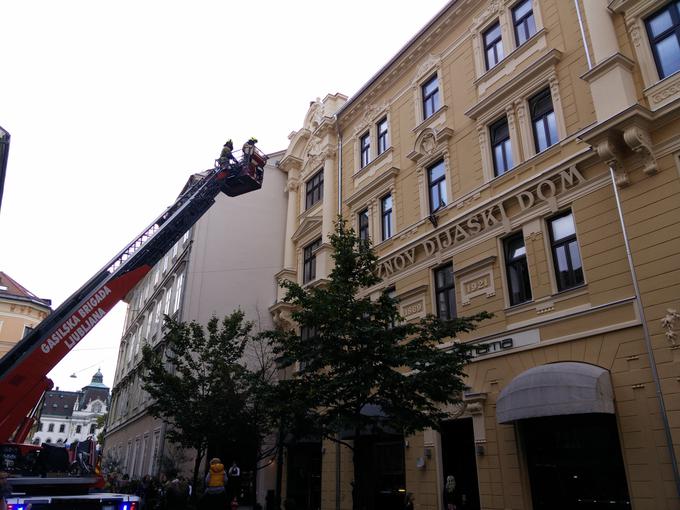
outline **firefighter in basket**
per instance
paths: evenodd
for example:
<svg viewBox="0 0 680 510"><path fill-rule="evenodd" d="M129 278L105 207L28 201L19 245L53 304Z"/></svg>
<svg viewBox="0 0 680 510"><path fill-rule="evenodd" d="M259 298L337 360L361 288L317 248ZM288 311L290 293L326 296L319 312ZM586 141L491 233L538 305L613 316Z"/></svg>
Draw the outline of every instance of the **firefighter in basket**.
<svg viewBox="0 0 680 510"><path fill-rule="evenodd" d="M238 163L237 159L233 155L233 141L229 138L224 145L221 152L220 156L218 160L221 168L226 168L231 162Z"/></svg>

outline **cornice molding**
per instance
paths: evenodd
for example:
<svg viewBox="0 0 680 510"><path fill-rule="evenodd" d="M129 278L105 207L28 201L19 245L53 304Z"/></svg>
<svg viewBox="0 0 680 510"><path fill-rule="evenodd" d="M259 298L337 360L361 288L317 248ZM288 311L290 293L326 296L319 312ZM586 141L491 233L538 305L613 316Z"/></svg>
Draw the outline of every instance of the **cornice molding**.
<svg viewBox="0 0 680 510"><path fill-rule="evenodd" d="M321 215L309 215L302 220L300 224L291 237L292 241L297 241L304 237L313 231L317 229L320 231L322 224L322 219Z"/></svg>
<svg viewBox="0 0 680 510"><path fill-rule="evenodd" d="M399 172L399 168L392 166L387 170L380 173L379 177L375 179L368 184L364 186L345 199L346 204L351 208L356 204L364 201L376 192L381 191L390 181L395 179Z"/></svg>
<svg viewBox="0 0 680 510"><path fill-rule="evenodd" d="M509 80L504 86L493 92L475 104L466 111L465 115L475 120L479 119L481 120L490 112L514 100L527 94L530 89L538 85L542 82L547 82L552 74L556 74L556 66L562 57L562 52L556 49L551 49L542 56L528 69Z"/></svg>
<svg viewBox="0 0 680 510"><path fill-rule="evenodd" d="M291 170L300 170L303 164L303 160L297 157L290 154L286 154L278 163L278 168L285 172L289 172Z"/></svg>
<svg viewBox="0 0 680 510"><path fill-rule="evenodd" d="M594 80L595 80L615 67L622 67L630 71L634 68L635 62L621 53L616 53L599 63L594 67L582 75L581 78L582 79L589 83Z"/></svg>
<svg viewBox="0 0 680 510"><path fill-rule="evenodd" d="M451 2L446 7L391 60L370 79L338 112L338 117L343 127L354 120L360 109L373 100L374 96L401 80L405 76L409 76L417 71L413 67L415 62L421 62L425 55L429 53L439 39L451 33L456 26L469 24L469 14L479 6L479 2L474 0L460 0Z"/></svg>
<svg viewBox="0 0 680 510"><path fill-rule="evenodd" d="M428 159L436 153L446 149L448 140L453 136L454 132L451 128L445 127L440 129L430 128L425 128L418 134L414 143L414 148L407 156L410 160L417 162L422 159Z"/></svg>

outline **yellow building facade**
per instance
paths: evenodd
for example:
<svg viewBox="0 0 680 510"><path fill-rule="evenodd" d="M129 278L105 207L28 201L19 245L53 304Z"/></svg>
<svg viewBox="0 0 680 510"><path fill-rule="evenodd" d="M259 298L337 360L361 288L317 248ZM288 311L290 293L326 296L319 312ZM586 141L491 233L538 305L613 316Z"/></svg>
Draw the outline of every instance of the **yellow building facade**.
<svg viewBox="0 0 680 510"><path fill-rule="evenodd" d="M312 103L301 128L290 135L290 144L278 167L288 173L288 208L284 266L277 276L309 285L323 284L331 266L328 239L338 212L373 243L383 284L366 292L389 290L398 298L403 319L412 321L430 313L446 318L488 311L495 315L476 331L457 340L471 343L474 356L466 371L468 391L440 431L426 431L411 438L376 438L373 442L372 495L362 503L367 508L388 508L388 493L412 493L416 509L440 509L452 500L458 509L679 508L680 404L680 315L680 248L680 4L661 0L497 0L451 2L350 99L338 93ZM284 486L303 508L351 509L352 454L329 442L289 452L290 461L318 472L318 479L294 479L289 468ZM286 306L278 301L270 311L288 327ZM453 477L455 489L447 492L448 477Z"/></svg>
<svg viewBox="0 0 680 510"><path fill-rule="evenodd" d="M37 297L4 272L0 271L0 357L5 354L51 312L51 300Z"/></svg>

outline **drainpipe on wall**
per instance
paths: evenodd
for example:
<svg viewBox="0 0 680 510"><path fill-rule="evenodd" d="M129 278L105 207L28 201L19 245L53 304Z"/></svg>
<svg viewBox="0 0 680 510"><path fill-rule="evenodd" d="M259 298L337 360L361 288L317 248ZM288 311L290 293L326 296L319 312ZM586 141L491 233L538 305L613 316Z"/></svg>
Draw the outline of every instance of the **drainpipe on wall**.
<svg viewBox="0 0 680 510"><path fill-rule="evenodd" d="M646 350L649 361L664 429L666 444L668 450L676 488L676 493L680 498L680 474L672 440L672 435L664 400L663 394L650 336L641 300L641 296L631 250L616 180L614 168L610 165L609 170L620 223L630 272L634 288L636 307L641 321ZM574 0L580 31L587 61L588 70L593 68L579 4L579 0Z"/></svg>
<svg viewBox="0 0 680 510"><path fill-rule="evenodd" d="M338 140L337 152L338 154L338 190L337 194L338 204L338 216L342 215L342 137L339 126L339 121L337 113L334 116L336 129ZM336 457L335 468L336 481L335 488L335 510L340 510L341 502L341 446L340 442L335 442L335 453ZM340 440L339 433L337 439Z"/></svg>
<svg viewBox="0 0 680 510"><path fill-rule="evenodd" d="M578 20L579 26L584 48L587 61L588 69L591 70L593 66L592 65L590 54L585 32L584 25L580 9L579 0L574 0L574 3Z"/></svg>
<svg viewBox="0 0 680 510"><path fill-rule="evenodd" d="M334 116L336 129L338 140L338 145L337 149L338 157L338 198L338 215L340 216L342 213L342 136L340 132L339 123L337 112Z"/></svg>
<svg viewBox="0 0 680 510"><path fill-rule="evenodd" d="M618 189L615 178L615 172L613 167L609 166L610 175L616 203L630 271L634 289L636 306L642 325L646 351L649 361L664 429L665 436L676 488L676 493L680 498L680 474L678 470L678 465L672 440L672 435L656 363L650 335L641 300L641 295L631 251Z"/></svg>

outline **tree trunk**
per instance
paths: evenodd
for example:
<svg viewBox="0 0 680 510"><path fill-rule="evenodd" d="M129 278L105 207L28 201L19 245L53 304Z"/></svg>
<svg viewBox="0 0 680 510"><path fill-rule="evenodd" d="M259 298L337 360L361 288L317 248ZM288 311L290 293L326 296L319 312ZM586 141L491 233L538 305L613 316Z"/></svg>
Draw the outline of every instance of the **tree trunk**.
<svg viewBox="0 0 680 510"><path fill-rule="evenodd" d="M193 486L192 495L192 499L196 499L198 496L198 475L200 468L201 461L203 456L203 447L199 445L196 449L196 456L194 464L193 477L193 481L192 488Z"/></svg>
<svg viewBox="0 0 680 510"><path fill-rule="evenodd" d="M261 441L256 441L256 446L254 455L253 472L252 489L253 507L257 502L257 493L258 487L257 480L259 471L258 470L258 461L261 449Z"/></svg>
<svg viewBox="0 0 680 510"><path fill-rule="evenodd" d="M363 494L363 490L361 480L359 468L359 449L358 444L360 433L360 428L355 426L354 434L353 457L352 455L353 463L353 469L354 479L352 487L352 506L353 510L359 510L361 498Z"/></svg>
<svg viewBox="0 0 680 510"><path fill-rule="evenodd" d="M276 474L275 497L275 509L280 510L281 506L282 479L283 475L283 434L282 429L279 429L277 441L277 445Z"/></svg>

